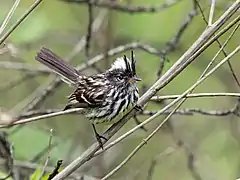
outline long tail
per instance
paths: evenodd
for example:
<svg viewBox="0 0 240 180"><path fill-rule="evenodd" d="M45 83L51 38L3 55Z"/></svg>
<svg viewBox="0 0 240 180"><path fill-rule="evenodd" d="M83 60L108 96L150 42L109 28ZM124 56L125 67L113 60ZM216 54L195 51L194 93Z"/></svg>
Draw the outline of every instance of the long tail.
<svg viewBox="0 0 240 180"><path fill-rule="evenodd" d="M60 75L65 79L67 79L67 80L71 82L69 83L76 84L80 75L80 73L69 64L63 60L49 49L48 49L44 47L36 54L35 59L48 67L53 70Z"/></svg>

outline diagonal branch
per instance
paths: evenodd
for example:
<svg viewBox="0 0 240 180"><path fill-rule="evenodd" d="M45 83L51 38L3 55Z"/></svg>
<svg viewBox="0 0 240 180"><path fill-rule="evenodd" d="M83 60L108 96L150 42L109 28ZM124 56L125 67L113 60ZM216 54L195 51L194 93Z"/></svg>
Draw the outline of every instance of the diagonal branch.
<svg viewBox="0 0 240 180"><path fill-rule="evenodd" d="M148 91L141 97L138 103L141 106L145 105L152 96L158 91L169 83L173 79L182 71L192 62L211 44L218 38L234 25L234 24L240 20L240 16L227 26L221 31L213 38L207 42L207 41L218 29L222 27L233 14L237 11L240 6L239 0L237 0L213 25L203 32L203 33L199 38L182 56ZM53 180L58 180L63 179L67 177L78 168L93 157L95 152L97 152L100 148L99 143L95 143L87 149L82 155L77 158L57 175ZM119 122L111 126L103 135L108 139L112 137L137 111L134 109L120 120ZM223 62L227 61L230 57L234 55L239 49L234 50L227 58L225 58ZM152 120L145 121L136 127L134 131L136 131L138 128L146 123ZM183 97L179 97L181 98L175 100L175 101L172 105L179 101ZM170 106L163 109L167 110ZM107 143L103 140L103 144ZM185 94L182 95L185 96Z"/></svg>

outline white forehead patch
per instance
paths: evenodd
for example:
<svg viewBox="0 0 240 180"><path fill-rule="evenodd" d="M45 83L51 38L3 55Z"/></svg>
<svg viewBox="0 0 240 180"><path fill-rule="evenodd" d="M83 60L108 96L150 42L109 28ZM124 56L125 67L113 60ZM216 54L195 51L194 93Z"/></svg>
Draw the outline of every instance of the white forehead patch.
<svg viewBox="0 0 240 180"><path fill-rule="evenodd" d="M109 70L119 69L123 69L123 70L127 69L126 64L123 57L119 58L117 58L115 62L114 62ZM131 69L131 64L129 59L127 57L127 62L129 65Z"/></svg>

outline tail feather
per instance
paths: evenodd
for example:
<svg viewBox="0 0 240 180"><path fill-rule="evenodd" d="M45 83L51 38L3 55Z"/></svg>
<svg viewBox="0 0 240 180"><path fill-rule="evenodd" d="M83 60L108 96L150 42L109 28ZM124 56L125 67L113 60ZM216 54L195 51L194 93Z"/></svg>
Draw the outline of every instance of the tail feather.
<svg viewBox="0 0 240 180"><path fill-rule="evenodd" d="M63 60L58 56L50 50L44 47L37 53L35 59L48 67L53 70L57 73L62 76L73 84L75 84L77 81L80 75L78 71L75 69L69 64Z"/></svg>

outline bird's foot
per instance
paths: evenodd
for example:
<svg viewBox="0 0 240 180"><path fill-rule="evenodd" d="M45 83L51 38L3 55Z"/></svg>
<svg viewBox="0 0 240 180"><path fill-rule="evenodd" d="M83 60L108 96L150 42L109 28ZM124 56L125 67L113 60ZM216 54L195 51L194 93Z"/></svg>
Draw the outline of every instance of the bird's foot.
<svg viewBox="0 0 240 180"><path fill-rule="evenodd" d="M102 140L108 141L106 140L108 139L103 136L97 133L95 133L95 136L98 142L100 147L103 149L103 141Z"/></svg>
<svg viewBox="0 0 240 180"><path fill-rule="evenodd" d="M143 111L143 107L139 105L135 105L135 107L134 108L138 111Z"/></svg>

